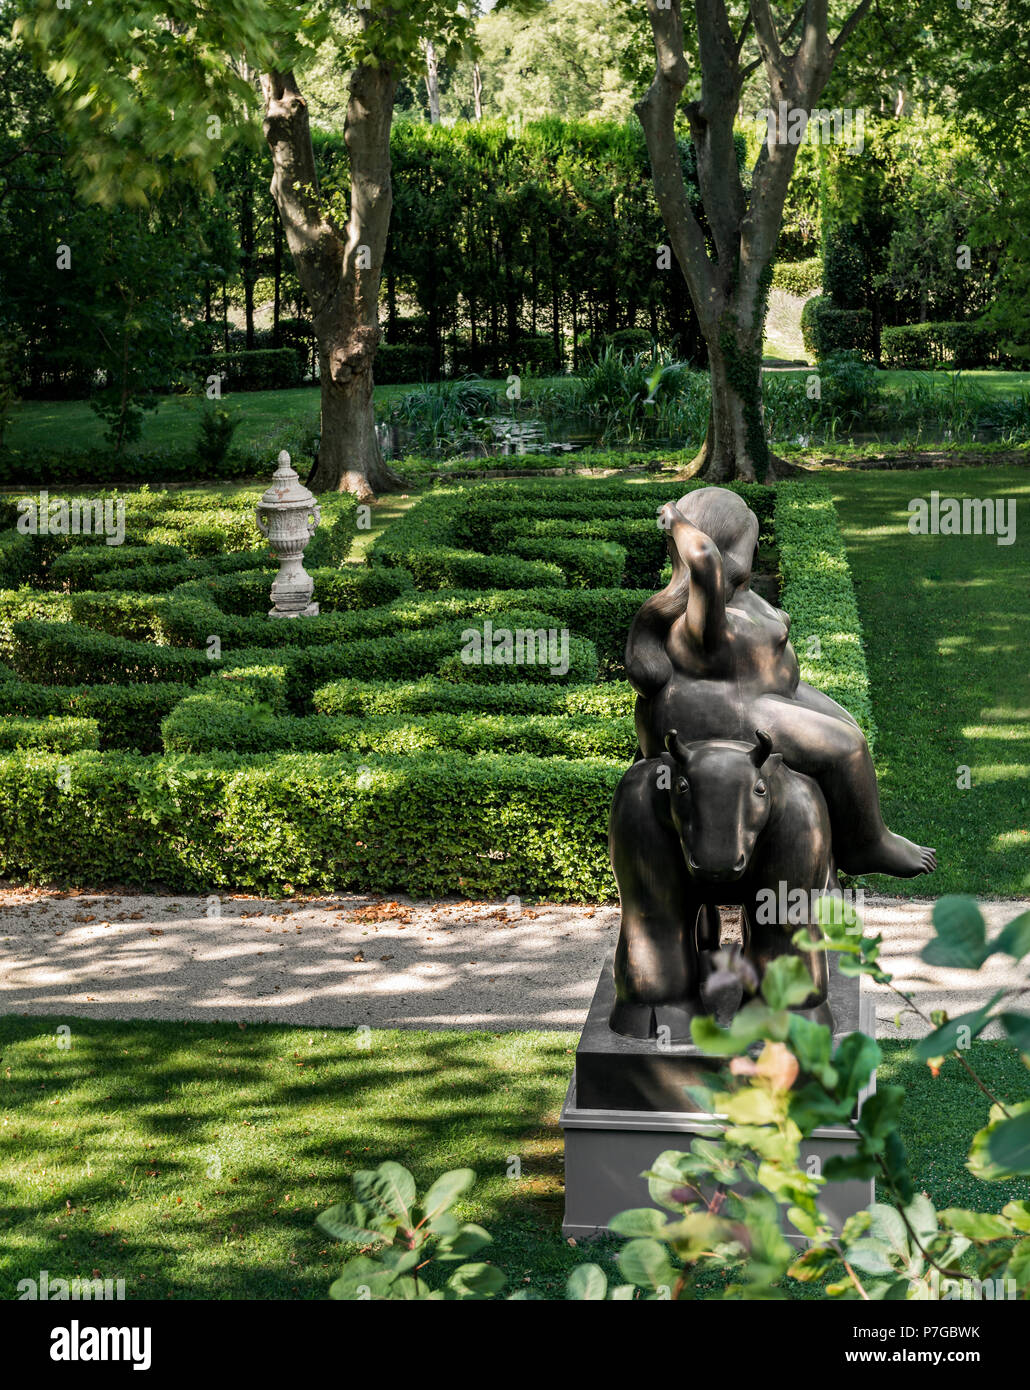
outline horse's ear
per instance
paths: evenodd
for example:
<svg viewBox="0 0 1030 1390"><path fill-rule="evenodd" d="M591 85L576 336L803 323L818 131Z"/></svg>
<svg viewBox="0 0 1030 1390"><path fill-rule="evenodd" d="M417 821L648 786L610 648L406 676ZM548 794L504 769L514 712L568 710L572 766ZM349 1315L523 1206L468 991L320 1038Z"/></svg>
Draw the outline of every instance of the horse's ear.
<svg viewBox="0 0 1030 1390"><path fill-rule="evenodd" d="M666 750L678 761L686 761L686 750L683 744L679 740L677 731L673 729L666 734L665 743Z"/></svg>
<svg viewBox="0 0 1030 1390"><path fill-rule="evenodd" d="M767 776L772 775L782 765L783 759L783 755L779 753L772 753L762 766L763 773Z"/></svg>
<svg viewBox="0 0 1030 1390"><path fill-rule="evenodd" d="M767 731L759 729L756 733L757 744L751 751L751 759L756 767L762 767L772 752L773 745L771 736Z"/></svg>

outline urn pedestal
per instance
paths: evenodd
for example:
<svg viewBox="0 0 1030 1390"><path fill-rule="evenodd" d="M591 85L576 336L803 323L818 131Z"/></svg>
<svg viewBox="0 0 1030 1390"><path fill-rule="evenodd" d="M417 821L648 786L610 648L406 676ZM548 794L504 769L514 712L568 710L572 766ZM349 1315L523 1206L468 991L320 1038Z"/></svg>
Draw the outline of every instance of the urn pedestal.
<svg viewBox="0 0 1030 1390"><path fill-rule="evenodd" d="M271 587L272 608L269 617L287 619L319 615L319 605L312 601L314 582L303 566L304 550L320 521L320 509L312 493L300 483L298 475L292 467L289 453L280 453L272 484L264 494L256 510L257 524L279 564L279 572Z"/></svg>
<svg viewBox="0 0 1030 1390"><path fill-rule="evenodd" d="M694 1137L710 1133L714 1117L696 1109L683 1087L708 1081L726 1060L705 1054L691 1044L657 1045L655 1041L620 1037L607 1024L614 1001L613 957L605 960L577 1049L575 1066L560 1117L565 1147L565 1208L562 1233L578 1239L603 1234L613 1216L624 1210L653 1205L643 1174L663 1150L688 1150ZM834 1045L842 1035L859 1029L871 1035L875 1032L875 1013L871 995L862 992L859 977L841 977L832 958L828 997L834 1020ZM836 1226L874 1201L874 1184L870 1179L827 1183L819 1203ZM832 1155L852 1152L858 1137L848 1124L819 1128L802 1146L803 1160L814 1156L822 1163ZM860 1097L859 1106L875 1086L875 1074L869 1088Z"/></svg>

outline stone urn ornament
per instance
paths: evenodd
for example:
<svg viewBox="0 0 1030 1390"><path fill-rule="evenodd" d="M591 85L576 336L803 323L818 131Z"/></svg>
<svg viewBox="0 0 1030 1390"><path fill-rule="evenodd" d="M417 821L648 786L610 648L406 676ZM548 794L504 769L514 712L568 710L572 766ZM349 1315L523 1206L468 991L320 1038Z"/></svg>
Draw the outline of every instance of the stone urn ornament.
<svg viewBox="0 0 1030 1390"><path fill-rule="evenodd" d="M257 525L279 563L279 572L271 587L272 608L269 617L288 619L318 615L319 605L311 601L315 582L303 567L303 551L321 520L320 508L313 495L299 480L298 474L292 467L289 453L284 451L279 454L272 484L263 495L256 509Z"/></svg>

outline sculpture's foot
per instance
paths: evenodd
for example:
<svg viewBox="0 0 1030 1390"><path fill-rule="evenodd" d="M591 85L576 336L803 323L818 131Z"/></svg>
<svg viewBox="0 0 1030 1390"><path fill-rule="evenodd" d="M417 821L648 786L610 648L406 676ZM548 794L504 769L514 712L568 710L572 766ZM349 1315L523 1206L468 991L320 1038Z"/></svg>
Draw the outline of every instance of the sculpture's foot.
<svg viewBox="0 0 1030 1390"><path fill-rule="evenodd" d="M652 1004L616 1001L609 1018L609 1027L619 1035L647 1041L656 1041L658 1045L687 1042L691 1041L690 1022L700 1011L698 1003L692 999Z"/></svg>
<svg viewBox="0 0 1030 1390"><path fill-rule="evenodd" d="M849 848L847 854L841 856L841 867L851 874L880 873L901 878L909 878L933 871L937 865L935 849L920 846L902 836L886 831L878 841L870 845L853 850Z"/></svg>

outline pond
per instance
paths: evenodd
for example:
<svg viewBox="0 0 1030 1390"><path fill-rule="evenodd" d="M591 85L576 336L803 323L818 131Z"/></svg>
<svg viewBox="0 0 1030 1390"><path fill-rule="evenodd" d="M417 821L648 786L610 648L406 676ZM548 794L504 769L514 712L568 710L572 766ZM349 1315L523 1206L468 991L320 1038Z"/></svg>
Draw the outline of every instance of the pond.
<svg viewBox="0 0 1030 1390"><path fill-rule="evenodd" d="M571 413L559 419L491 417L475 422L475 426L429 442L418 426L382 421L376 428L385 457L396 460L415 455L439 458L508 457L529 454L564 454L581 450L601 449L615 451L648 448L674 451L700 447L701 439L648 433L620 438L593 416ZM1005 437L999 426L987 425L957 432L944 428L897 427L878 430L823 430L794 435L776 442L786 446L817 447L850 444L903 444L935 447L953 443L957 437L967 443L989 443Z"/></svg>

